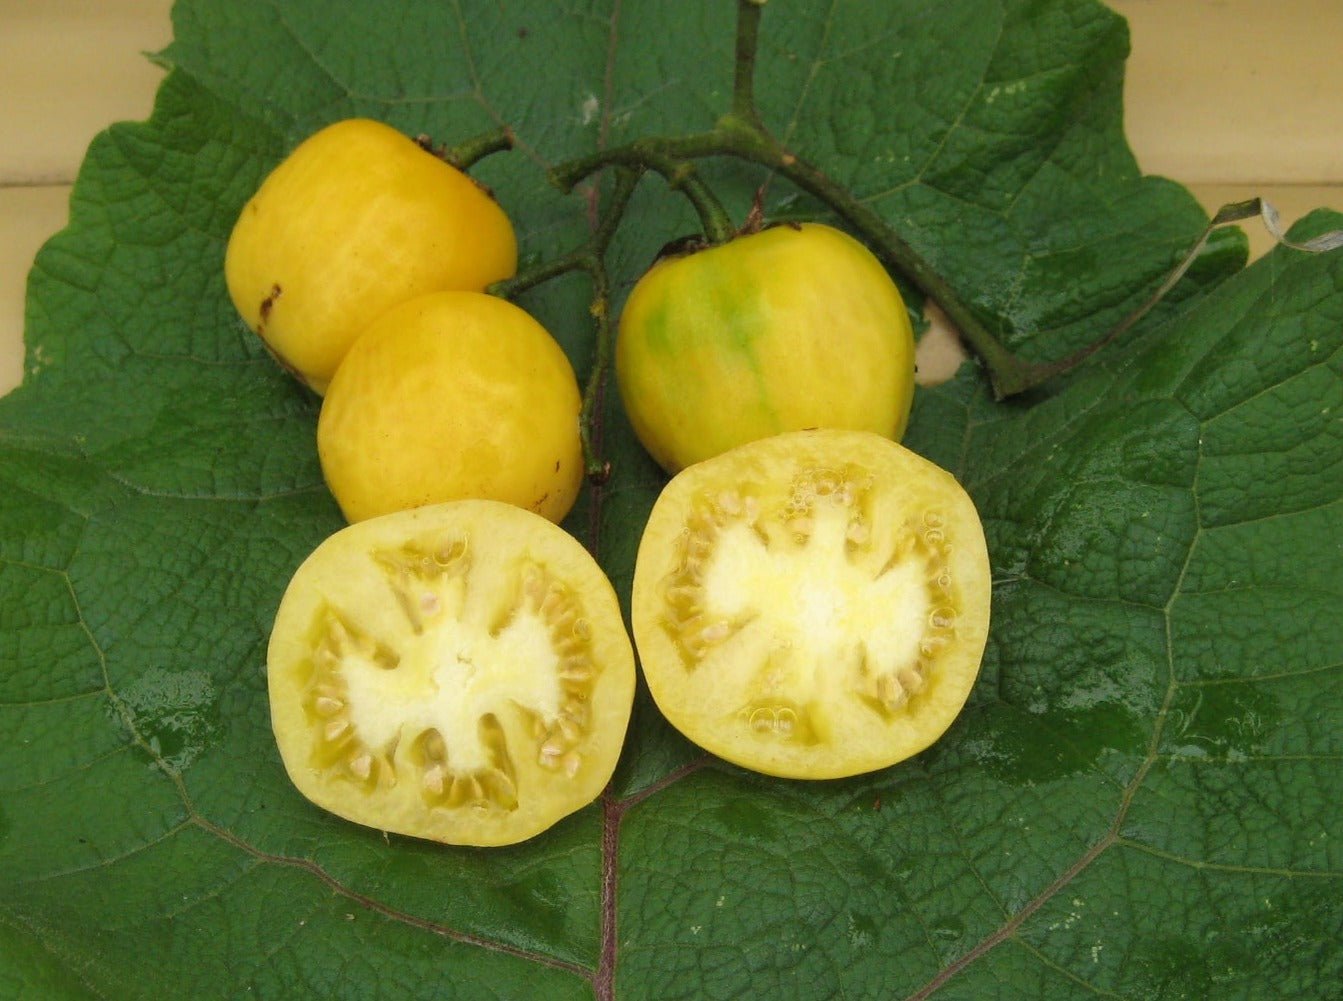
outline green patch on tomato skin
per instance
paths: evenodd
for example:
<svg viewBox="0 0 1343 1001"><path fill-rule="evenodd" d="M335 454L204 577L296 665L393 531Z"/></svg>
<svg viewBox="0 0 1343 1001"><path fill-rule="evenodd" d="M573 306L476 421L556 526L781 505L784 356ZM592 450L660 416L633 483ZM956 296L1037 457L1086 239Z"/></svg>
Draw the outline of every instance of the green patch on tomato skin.
<svg viewBox="0 0 1343 1001"><path fill-rule="evenodd" d="M696 311L697 331L709 344L735 349L759 371L759 362L755 352L756 341L769 331L761 306L760 278L751 268L733 267L733 262L720 252L724 248L715 248L704 252L689 273L696 285L694 303L708 305L707 311L702 307Z"/></svg>
<svg viewBox="0 0 1343 1001"><path fill-rule="evenodd" d="M670 354L675 347L671 333L671 303L664 298L655 302L643 318L643 340L648 348L663 354Z"/></svg>
<svg viewBox="0 0 1343 1001"><path fill-rule="evenodd" d="M762 427L775 431L783 430L766 366L761 356L761 347L768 349L771 326L769 311L757 276L720 264L706 257L697 273L703 292L702 302L709 303L709 309L696 317L695 331L704 348L718 363L704 376L715 381L700 384L697 389L713 389L715 384L732 386L740 410L750 410ZM726 349L717 358L715 348Z"/></svg>

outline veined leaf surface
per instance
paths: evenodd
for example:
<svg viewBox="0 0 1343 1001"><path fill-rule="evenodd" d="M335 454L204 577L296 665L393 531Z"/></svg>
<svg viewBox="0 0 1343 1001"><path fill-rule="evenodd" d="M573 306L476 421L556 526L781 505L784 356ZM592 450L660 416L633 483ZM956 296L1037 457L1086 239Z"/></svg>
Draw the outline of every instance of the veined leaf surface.
<svg viewBox="0 0 1343 1001"><path fill-rule="evenodd" d="M984 515L995 572L994 626L980 684L953 731L920 758L858 780L804 785L756 776L701 757L641 700L622 766L606 799L520 847L483 853L382 836L319 813L288 785L268 726L263 659L271 617L293 569L340 521L315 462L315 401L279 371L230 310L220 266L234 216L262 176L303 136L335 118L366 114L446 143L508 124L519 147L476 168L515 219L526 259L549 258L583 241L605 186L562 197L545 183L549 165L639 136L708 128L731 96L731 3L350 3L179 0L166 77L151 121L113 127L94 142L76 187L70 226L40 253L29 288L26 383L0 402L0 994L19 997L1072 998L1328 997L1342 981L1343 665L1343 257L1280 250L1242 272L1238 241L1216 243L1158 312L1048 396L995 404L978 367L919 397L908 443L961 477ZM1122 136L1123 21L1085 0L961 0L940 4L773 1L764 14L757 85L763 118L788 144L874 207L938 268L1008 344L1030 358L1058 357L1089 341L1143 299L1207 221L1181 187L1140 174ZM611 403L600 432L615 474L585 497L567 526L596 552L624 597L644 516L662 482ZM610 258L619 299L662 244L694 227L690 210L650 179L632 203ZM594 345L583 280L546 285L522 298L585 371ZM766 177L759 169L717 162L708 177L739 213ZM766 204L774 214L812 215L819 207L774 180Z"/></svg>

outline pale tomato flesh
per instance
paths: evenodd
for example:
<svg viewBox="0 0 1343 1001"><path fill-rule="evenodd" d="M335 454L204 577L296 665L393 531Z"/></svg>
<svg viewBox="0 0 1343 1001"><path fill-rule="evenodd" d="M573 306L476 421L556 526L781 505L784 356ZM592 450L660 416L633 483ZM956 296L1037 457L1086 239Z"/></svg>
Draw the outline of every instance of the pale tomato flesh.
<svg viewBox="0 0 1343 1001"><path fill-rule="evenodd" d="M655 505L639 549L633 588L632 618L636 647L651 694L668 720L694 742L729 761L769 774L798 778L833 778L876 770L914 755L940 737L961 710L978 673L989 627L990 573L984 535L974 504L952 475L888 439L865 431L799 431L756 441L686 469L671 480Z"/></svg>
<svg viewBox="0 0 1343 1001"><path fill-rule="evenodd" d="M298 568L278 609L267 656L272 725L284 765L296 788L314 804L347 819L376 829L455 844L500 845L527 839L596 799L611 776L624 739L635 689L633 655L614 592L595 562L577 541L542 517L496 501L463 501L420 508L358 523L331 536Z"/></svg>

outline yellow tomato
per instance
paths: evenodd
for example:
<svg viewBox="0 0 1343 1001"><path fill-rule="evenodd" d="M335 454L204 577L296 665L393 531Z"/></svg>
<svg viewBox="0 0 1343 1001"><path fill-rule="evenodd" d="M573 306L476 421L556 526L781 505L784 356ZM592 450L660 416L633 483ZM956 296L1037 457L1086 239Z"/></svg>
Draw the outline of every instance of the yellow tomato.
<svg viewBox="0 0 1343 1001"><path fill-rule="evenodd" d="M898 290L876 258L859 242L830 226L781 225L704 250L661 260L637 282L621 314L616 353L616 375L624 406L643 446L670 473L746 442L784 431L821 427L872 431L897 441L904 433L913 396L914 346L909 316Z"/></svg>
<svg viewBox="0 0 1343 1001"><path fill-rule="evenodd" d="M525 311L502 299L480 292L438 292L398 305L374 322L354 344L332 380L322 404L317 431L318 454L327 483L348 520L356 521L390 512L454 499L481 498L508 502L558 522L570 511L582 484L583 469L579 422L581 397L573 370L560 345Z"/></svg>
<svg viewBox="0 0 1343 1001"><path fill-rule="evenodd" d="M989 623L990 571L981 523L969 497L950 474L888 439L866 432L828 430L794 432L756 441L684 470L670 481L653 508L638 553L631 597L635 645L651 694L666 718L693 742L730 761L764 773L807 780L850 776L891 765L923 750L941 735L960 711L977 676Z"/></svg>
<svg viewBox="0 0 1343 1001"><path fill-rule="evenodd" d="M295 573L278 609L268 650L268 683L273 730L285 767L298 790L313 803L342 817L381 830L455 844L502 845L527 839L595 799L608 781L621 751L635 690L633 656L615 594L595 562L577 541L543 518L498 502L465 501L397 513L346 528L320 545Z"/></svg>
<svg viewBox="0 0 1343 1001"><path fill-rule="evenodd" d="M266 179L242 211L229 239L225 262L226 283L235 308L283 365L321 394L356 335L386 310L415 296L444 289L479 290L516 272L517 252L514 231L506 214L485 189L407 136L380 122L355 118L328 126L301 143Z"/></svg>

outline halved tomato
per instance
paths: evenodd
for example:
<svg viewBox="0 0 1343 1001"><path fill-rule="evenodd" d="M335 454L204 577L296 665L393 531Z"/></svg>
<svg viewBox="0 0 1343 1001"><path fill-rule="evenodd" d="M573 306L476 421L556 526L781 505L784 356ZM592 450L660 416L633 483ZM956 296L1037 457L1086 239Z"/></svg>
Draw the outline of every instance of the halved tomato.
<svg viewBox="0 0 1343 1001"><path fill-rule="evenodd" d="M331 536L298 568L279 606L268 650L268 678L273 729L286 769L301 794L332 813L377 829L455 844L500 845L528 839L596 798L609 779L621 751L634 695L633 654L612 586L586 550L564 531L540 516L501 502L467 500L409 510L357 523Z"/></svg>
<svg viewBox="0 0 1343 1001"><path fill-rule="evenodd" d="M843 777L886 767L922 751L942 734L963 707L977 675L987 636L990 606L990 572L983 530L973 503L951 474L892 441L869 432L822 430L789 433L759 440L687 468L670 481L652 511L637 557L631 602L635 642L650 691L665 717L693 742L730 761L767 774L808 779Z"/></svg>

